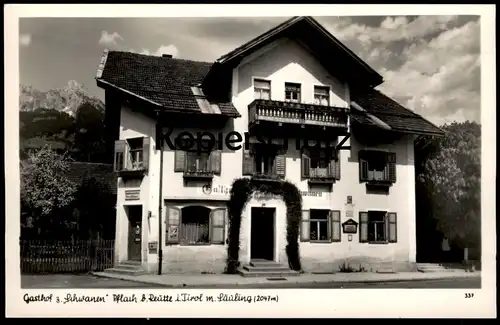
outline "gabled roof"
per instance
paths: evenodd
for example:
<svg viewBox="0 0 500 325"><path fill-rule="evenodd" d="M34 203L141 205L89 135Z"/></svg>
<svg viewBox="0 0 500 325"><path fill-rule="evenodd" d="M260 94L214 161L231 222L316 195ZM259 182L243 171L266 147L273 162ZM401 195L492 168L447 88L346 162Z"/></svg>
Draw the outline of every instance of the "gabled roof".
<svg viewBox="0 0 500 325"><path fill-rule="evenodd" d="M256 50L282 37L286 37L298 40L309 48L317 57L322 64L333 74L349 82L362 84L366 86L375 87L383 82L383 77L379 74L335 37L330 33L314 19L308 16L298 16L288 20L224 55L215 62L222 65L233 65L239 63L244 57Z"/></svg>
<svg viewBox="0 0 500 325"><path fill-rule="evenodd" d="M201 107L198 101L207 99L202 95L195 95L192 88L200 85L213 63L202 62L166 57L159 57L119 51L105 51L96 78L99 87L110 86L132 94L158 106L167 111L181 111L191 113L219 114L234 117L241 116L231 102L207 102L208 112ZM215 105L214 109L210 110L211 105Z"/></svg>
<svg viewBox="0 0 500 325"><path fill-rule="evenodd" d="M443 135L445 132L424 118L401 105L394 100L377 90L373 89L367 89L362 91L355 91L351 90L351 100L355 102L368 112L372 114L385 123L390 126L392 130L398 132L425 135ZM366 126L376 126L368 117L353 110L351 115L353 123Z"/></svg>

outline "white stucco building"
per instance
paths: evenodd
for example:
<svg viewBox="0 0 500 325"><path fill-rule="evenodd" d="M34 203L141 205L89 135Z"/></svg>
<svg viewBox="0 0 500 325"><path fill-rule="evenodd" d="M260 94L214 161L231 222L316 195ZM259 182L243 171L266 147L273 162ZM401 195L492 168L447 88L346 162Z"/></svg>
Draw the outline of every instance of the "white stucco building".
<svg viewBox="0 0 500 325"><path fill-rule="evenodd" d="M236 178L247 177L261 178L263 182L287 180L303 192L303 208L299 239L301 261L304 271L326 272L335 270L348 259L352 265L374 270L389 267L401 270L411 268L416 256L414 138L418 135L440 135L442 131L418 115L406 109L374 88L382 83L382 77L310 17L295 17L225 55L213 63L197 62L164 56L157 57L125 52L104 51L97 75L97 84L106 91L106 121L107 135L115 154L115 170L118 174L115 261L117 266L131 260L142 270L156 273L159 263L158 251L162 250L162 273L219 273L224 270L227 254L228 219L227 206L231 184ZM239 260L245 265L256 259L273 261L286 266L286 206L280 198L255 196L248 201L242 214ZM158 136L159 124L172 140L181 132L222 134L223 140L232 130L242 135L241 144L247 139L248 149L230 150L225 144L209 153L171 149L165 144L162 158ZM321 140L321 149L303 149L303 143L315 144L317 139ZM327 147L343 148L336 154ZM260 139L269 140L267 145L259 143Z"/></svg>

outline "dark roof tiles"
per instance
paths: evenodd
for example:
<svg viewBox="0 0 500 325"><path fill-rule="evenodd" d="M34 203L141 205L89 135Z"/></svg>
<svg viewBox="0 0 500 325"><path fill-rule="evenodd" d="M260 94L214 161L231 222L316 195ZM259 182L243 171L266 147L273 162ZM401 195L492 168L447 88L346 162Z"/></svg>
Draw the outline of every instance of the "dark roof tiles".
<svg viewBox="0 0 500 325"><path fill-rule="evenodd" d="M437 135L445 134L442 130L419 115L401 105L394 100L377 90L373 89L360 92L351 92L351 99L368 111L387 124L395 131L406 133ZM374 125L370 120L357 113L353 115L353 121L364 125Z"/></svg>
<svg viewBox="0 0 500 325"><path fill-rule="evenodd" d="M151 101L165 108L175 110L183 110L202 113L200 108L190 87L200 85L213 63L195 61L173 58L144 55L130 52L109 51L102 72L99 79ZM239 116L238 110L230 103L214 103L220 106L222 114L234 117Z"/></svg>

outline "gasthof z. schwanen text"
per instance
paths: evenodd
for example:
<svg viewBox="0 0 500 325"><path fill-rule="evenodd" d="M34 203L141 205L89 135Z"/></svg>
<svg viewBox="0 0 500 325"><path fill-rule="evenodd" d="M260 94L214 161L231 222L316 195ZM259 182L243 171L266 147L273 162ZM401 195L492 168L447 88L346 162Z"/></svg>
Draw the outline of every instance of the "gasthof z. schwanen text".
<svg viewBox="0 0 500 325"><path fill-rule="evenodd" d="M279 302L279 295L248 295L236 293L221 293L214 295L209 295L202 293L197 294L187 293L177 293L172 295L166 294L154 294L150 293L140 294L118 294L92 295L76 294L69 293L65 295L43 294L33 295L25 294L22 299L26 304L37 303L52 303L52 302L64 304L71 303L105 303L109 302L114 303L192 303L201 302L224 303L242 302L247 303L275 303Z"/></svg>

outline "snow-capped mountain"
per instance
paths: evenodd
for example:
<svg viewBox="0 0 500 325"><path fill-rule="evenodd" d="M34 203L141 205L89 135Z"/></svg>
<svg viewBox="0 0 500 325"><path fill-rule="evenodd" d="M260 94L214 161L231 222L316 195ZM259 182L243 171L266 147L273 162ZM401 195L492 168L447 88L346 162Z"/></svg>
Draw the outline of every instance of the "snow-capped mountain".
<svg viewBox="0 0 500 325"><path fill-rule="evenodd" d="M98 98L89 95L86 89L76 81L72 80L68 82L67 87L56 89L52 89L45 92L37 89L29 85L20 85L20 111L31 111L42 108L52 109L65 112L70 115L74 115L78 107L83 103L88 102L99 110L104 111L104 103Z"/></svg>

